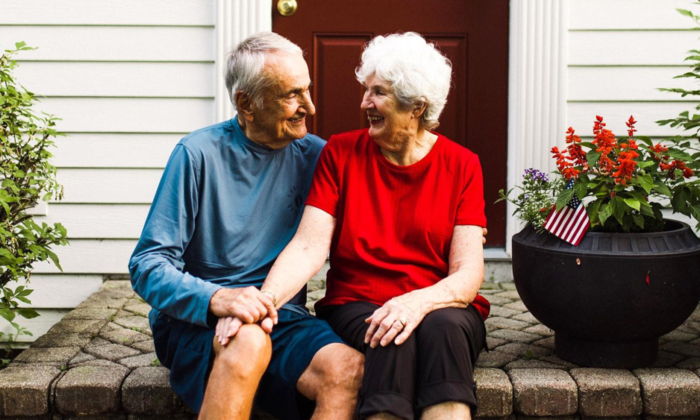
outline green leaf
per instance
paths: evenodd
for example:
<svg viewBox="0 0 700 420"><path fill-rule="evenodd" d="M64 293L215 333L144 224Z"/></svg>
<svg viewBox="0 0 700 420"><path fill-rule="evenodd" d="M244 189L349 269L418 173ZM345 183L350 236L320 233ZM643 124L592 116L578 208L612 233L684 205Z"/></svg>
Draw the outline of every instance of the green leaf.
<svg viewBox="0 0 700 420"><path fill-rule="evenodd" d="M9 309L4 308L0 308L0 316L1 316L6 319L6 320L11 322L15 317L15 313Z"/></svg>
<svg viewBox="0 0 700 420"><path fill-rule="evenodd" d="M617 197L614 197L611 201L610 205L612 208L614 217L621 226L623 223L623 218L626 212L627 208L623 201Z"/></svg>
<svg viewBox="0 0 700 420"><path fill-rule="evenodd" d="M26 43L24 41L20 41L15 43L15 47L18 51L19 50L26 46Z"/></svg>
<svg viewBox="0 0 700 420"><path fill-rule="evenodd" d="M603 201L601 200L597 200L590 202L585 208L589 218L591 220L592 224L597 223L599 219L599 210L601 205Z"/></svg>
<svg viewBox="0 0 700 420"><path fill-rule="evenodd" d="M636 137L636 139L641 141L645 144L650 147L653 147L653 143L651 139L647 136L640 136ZM669 122L671 121L673 120L669 120ZM657 123L661 123L659 122L657 121Z"/></svg>
<svg viewBox="0 0 700 420"><path fill-rule="evenodd" d="M601 152L598 152L594 150L589 151L586 156L587 161L589 166L592 167L596 166L600 158Z"/></svg>
<svg viewBox="0 0 700 420"><path fill-rule="evenodd" d="M16 311L21 316L27 319L30 319L35 318L39 316L39 314L36 310L29 308L23 308Z"/></svg>
<svg viewBox="0 0 700 420"><path fill-rule="evenodd" d="M583 180L577 180L574 185L574 192L579 199L581 200L586 196L587 192L587 183Z"/></svg>
<svg viewBox="0 0 700 420"><path fill-rule="evenodd" d="M654 182L654 187L655 191L664 195L668 197L672 197L672 193L668 186L662 181L658 180Z"/></svg>
<svg viewBox="0 0 700 420"><path fill-rule="evenodd" d="M651 175L647 174L642 174L644 175L639 175L637 178L640 184L647 194L649 194L654 186L654 181Z"/></svg>
<svg viewBox="0 0 700 420"><path fill-rule="evenodd" d="M58 267L60 271L63 271L62 267L60 266L58 258L55 253L54 253L48 249L45 250L45 251L53 263Z"/></svg>
<svg viewBox="0 0 700 420"><path fill-rule="evenodd" d="M556 209L557 211L562 209L572 198L574 193L574 189L565 189L567 190L562 190L560 194L558 195L556 203Z"/></svg>
<svg viewBox="0 0 700 420"><path fill-rule="evenodd" d="M640 209L640 203L637 199L633 198L623 198L624 203L635 210L639 211Z"/></svg>
<svg viewBox="0 0 700 420"><path fill-rule="evenodd" d="M634 222L640 229L644 229L644 218L643 216L638 214L631 215Z"/></svg>

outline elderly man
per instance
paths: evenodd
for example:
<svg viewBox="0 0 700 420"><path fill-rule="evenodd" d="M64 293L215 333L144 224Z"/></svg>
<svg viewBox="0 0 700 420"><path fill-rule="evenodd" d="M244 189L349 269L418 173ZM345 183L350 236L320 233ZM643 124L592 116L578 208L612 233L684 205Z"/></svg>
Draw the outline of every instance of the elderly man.
<svg viewBox="0 0 700 420"><path fill-rule="evenodd" d="M362 374L363 356L341 342L325 322L315 318L305 309L305 289L286 305L277 308L275 295L258 291L276 258L295 233L318 156L325 142L306 132L305 117L316 112L309 93L310 77L299 46L274 33L259 33L244 40L227 58L226 84L238 113L237 118L193 132L181 140L170 157L156 194L141 237L129 264L134 290L154 308L149 316L158 359L171 370L171 383L175 392L203 419L248 419L254 401L264 409L282 419L305 418L313 412L314 419L352 417Z"/></svg>

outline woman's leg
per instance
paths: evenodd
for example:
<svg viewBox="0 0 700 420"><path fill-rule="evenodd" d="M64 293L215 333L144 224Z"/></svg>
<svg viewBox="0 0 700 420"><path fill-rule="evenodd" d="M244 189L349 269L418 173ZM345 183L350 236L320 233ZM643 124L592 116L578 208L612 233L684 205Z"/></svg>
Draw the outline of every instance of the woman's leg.
<svg viewBox="0 0 700 420"><path fill-rule="evenodd" d="M418 352L418 387L416 395L416 405L418 410L422 411L422 419L452 418L457 419L469 419L476 406L475 386L473 379L474 363L485 343L485 326L478 312L472 306L465 309L455 308L441 309L428 314L415 332Z"/></svg>
<svg viewBox="0 0 700 420"><path fill-rule="evenodd" d="M396 418L408 420L414 420L414 388L416 381L416 342L413 336L399 347L393 344L383 347L379 346L373 349L364 343L364 337L369 325L364 321L380 306L364 302L354 302L337 307L326 313L320 313L319 316L327 320L336 333L347 343L365 355L365 367L358 405L358 419L387 419Z"/></svg>

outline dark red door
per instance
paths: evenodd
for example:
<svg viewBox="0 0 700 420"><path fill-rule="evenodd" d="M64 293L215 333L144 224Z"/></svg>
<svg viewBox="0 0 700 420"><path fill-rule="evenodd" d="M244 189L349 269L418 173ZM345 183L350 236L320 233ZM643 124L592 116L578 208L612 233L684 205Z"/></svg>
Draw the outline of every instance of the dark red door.
<svg viewBox="0 0 700 420"><path fill-rule="evenodd" d="M308 122L310 131L326 139L332 134L367 126L368 122L360 107L363 90L354 77L354 69L358 66L363 45L374 36L396 32L416 31L437 44L453 63L453 85L437 131L478 154L483 167L486 205L489 231L488 246L505 246L505 207L503 203L493 204L498 197L498 190L506 187L508 49L508 0L298 0L298 9L292 16L282 17L276 9L277 0L273 0L273 30L298 44L305 52L313 83L313 96L318 114Z"/></svg>

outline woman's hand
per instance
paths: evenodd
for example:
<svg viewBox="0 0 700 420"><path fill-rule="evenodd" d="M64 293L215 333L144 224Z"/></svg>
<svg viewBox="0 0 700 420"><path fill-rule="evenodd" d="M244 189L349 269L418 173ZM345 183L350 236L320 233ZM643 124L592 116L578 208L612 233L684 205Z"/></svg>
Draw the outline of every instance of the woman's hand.
<svg viewBox="0 0 700 420"><path fill-rule="evenodd" d="M365 337L365 343L369 344L372 349L378 346L376 345L386 346L394 341L396 345L401 345L408 339L413 331L420 323L429 311L425 309L426 305L424 301L417 292L413 292L392 299L385 303L382 307L378 309L368 318L364 321L370 324Z"/></svg>

